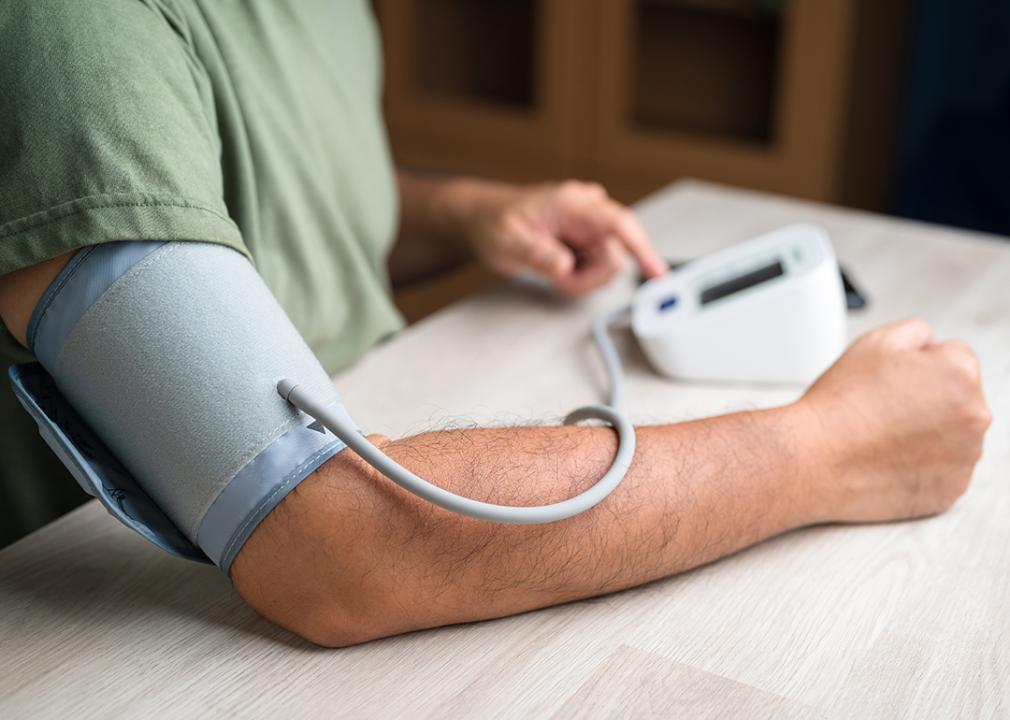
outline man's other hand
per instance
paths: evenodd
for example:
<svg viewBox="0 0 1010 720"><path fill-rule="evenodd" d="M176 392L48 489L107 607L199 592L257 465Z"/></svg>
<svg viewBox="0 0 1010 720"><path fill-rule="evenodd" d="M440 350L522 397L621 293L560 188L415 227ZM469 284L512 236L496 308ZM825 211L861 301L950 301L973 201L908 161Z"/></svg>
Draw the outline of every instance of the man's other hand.
<svg viewBox="0 0 1010 720"><path fill-rule="evenodd" d="M482 183L473 186L462 234L479 260L495 272L508 277L527 269L545 278L562 293L572 296L585 294L609 281L624 267L626 257L630 254L646 278L664 274L668 267L653 247L642 225L628 208L610 198L604 188L597 184L571 180L556 184L517 186Z"/></svg>
<svg viewBox="0 0 1010 720"><path fill-rule="evenodd" d="M958 341L938 342L926 322L913 318L875 329L857 340L809 390L796 406L807 409L812 425L821 430L823 468L811 480L809 489L824 521L862 522L882 521L935 514L948 508L967 489L974 467L981 455L984 435L992 419L982 393L979 363L968 346Z"/></svg>

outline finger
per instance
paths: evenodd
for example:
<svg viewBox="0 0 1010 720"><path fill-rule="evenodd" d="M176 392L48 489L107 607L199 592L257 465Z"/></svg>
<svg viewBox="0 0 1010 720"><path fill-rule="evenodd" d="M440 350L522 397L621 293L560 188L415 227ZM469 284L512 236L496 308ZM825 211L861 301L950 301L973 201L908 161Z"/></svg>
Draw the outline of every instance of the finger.
<svg viewBox="0 0 1010 720"><path fill-rule="evenodd" d="M571 231L575 239L587 244L601 243L611 237L616 237L633 257L645 276L655 277L664 273L670 268L654 248L638 218L626 207L608 198L593 198L585 194L573 194L566 195L564 201L568 203L565 215L567 229Z"/></svg>
<svg viewBox="0 0 1010 720"><path fill-rule="evenodd" d="M935 338L932 328L925 321L918 317L911 317L881 327L874 331L877 336L890 347L897 349L926 349L935 343Z"/></svg>
<svg viewBox="0 0 1010 720"><path fill-rule="evenodd" d="M544 230L537 229L526 232L518 244L516 259L522 267L526 267L543 276L555 282L570 275L575 269L576 260L573 251L551 234Z"/></svg>
<svg viewBox="0 0 1010 720"><path fill-rule="evenodd" d="M594 200L601 200L609 197L605 187L596 182L586 182L574 181L578 191L583 193Z"/></svg>
<svg viewBox="0 0 1010 720"><path fill-rule="evenodd" d="M583 295L607 283L624 268L626 255L621 244L614 237L587 251L585 256L577 265L575 271L557 282L558 289L565 294L572 296L578 296Z"/></svg>
<svg viewBox="0 0 1010 720"><path fill-rule="evenodd" d="M609 204L615 217L614 228L615 234L635 260L644 276L651 278L665 274L669 269L668 263L661 257L649 238L647 233L636 215L625 207L611 200Z"/></svg>

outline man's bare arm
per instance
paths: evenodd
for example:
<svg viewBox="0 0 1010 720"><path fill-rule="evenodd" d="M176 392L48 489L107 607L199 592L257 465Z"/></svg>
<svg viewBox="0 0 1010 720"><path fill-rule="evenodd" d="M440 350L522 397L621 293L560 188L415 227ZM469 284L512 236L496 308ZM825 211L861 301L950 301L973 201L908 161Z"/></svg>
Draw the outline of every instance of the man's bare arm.
<svg viewBox="0 0 1010 720"><path fill-rule="evenodd" d="M947 508L966 488L990 419L979 389L978 367L969 350L959 343L934 344L927 325L914 319L864 336L798 403L778 409L734 414L682 424L639 428L636 458L623 484L599 506L567 521L537 526L500 525L457 516L411 496L346 451L304 481L257 529L237 558L230 575L242 596L263 615L318 643L339 646L420 628L501 616L621 589L695 567L781 532L818 522L887 520L933 514ZM440 431L397 441L372 438L401 464L453 491L492 502L532 504L556 501L583 490L604 472L617 446L612 430L599 426Z"/></svg>
<svg viewBox="0 0 1010 720"><path fill-rule="evenodd" d="M394 287L409 285L426 279L457 267L474 256L465 241L468 220L460 216L456 208L473 204L477 182L466 180L431 178L400 170L396 177L399 202L399 224L397 237L387 262L387 267Z"/></svg>
<svg viewBox="0 0 1010 720"><path fill-rule="evenodd" d="M802 468L809 467L811 449L800 442L803 419L794 409L740 414L678 425L639 428L635 462L623 483L603 504L569 520L543 525L503 525L457 516L405 493L346 451L302 483L257 530L235 561L231 575L239 592L263 615L323 645L343 645L419 628L496 617L625 588L699 565L775 534L816 520ZM612 429L602 427L533 427L435 432L394 442L372 437L393 459L445 488L477 498L504 504L539 504L557 501L585 489L607 469L617 445Z"/></svg>
<svg viewBox="0 0 1010 720"><path fill-rule="evenodd" d="M232 566L231 577L243 598L267 617L323 645L344 645L418 628L498 616L619 589L693 567L790 528L825 521L874 521L926 515L947 508L966 488L990 420L981 391L978 364L968 347L956 342L936 343L924 322L912 320L876 330L858 341L797 403L780 409L730 415L676 425L639 428L637 453L629 476L613 495L585 515L543 526L507 526L458 517L405 493L347 451L338 454L288 496L256 530ZM511 504L552 502L577 493L596 480L610 461L616 445L612 430L600 426L442 431L396 441L373 439L402 464L452 490L480 499ZM0 278L0 318L23 343L30 313L67 256Z"/></svg>

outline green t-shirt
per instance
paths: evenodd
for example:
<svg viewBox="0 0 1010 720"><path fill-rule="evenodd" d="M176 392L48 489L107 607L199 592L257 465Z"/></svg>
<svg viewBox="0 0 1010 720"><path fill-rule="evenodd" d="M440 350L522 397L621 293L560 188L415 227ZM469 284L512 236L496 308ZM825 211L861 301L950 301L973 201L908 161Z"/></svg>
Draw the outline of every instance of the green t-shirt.
<svg viewBox="0 0 1010 720"><path fill-rule="evenodd" d="M0 13L0 275L85 245L120 240L206 241L226 244L248 255L328 372L337 371L402 324L391 300L385 262L396 224L395 190L380 108L380 57L376 29L366 0L259 0L5 0ZM0 544L67 505L53 493L73 491L72 479L58 470L4 381L0 395ZM31 357L0 328L0 363Z"/></svg>

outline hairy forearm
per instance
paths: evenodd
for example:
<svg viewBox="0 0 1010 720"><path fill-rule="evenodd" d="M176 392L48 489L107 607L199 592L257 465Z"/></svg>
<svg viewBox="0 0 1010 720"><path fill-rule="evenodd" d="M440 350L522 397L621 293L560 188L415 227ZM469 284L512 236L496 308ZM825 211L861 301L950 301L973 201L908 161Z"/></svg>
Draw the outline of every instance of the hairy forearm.
<svg viewBox="0 0 1010 720"><path fill-rule="evenodd" d="M397 237L388 261L388 268L394 285L406 285L454 268L470 258L472 254L465 240L472 213L479 212L479 207L492 193L505 192L508 186L469 178L440 178L400 171L396 175L400 201L400 223Z"/></svg>
<svg viewBox="0 0 1010 720"><path fill-rule="evenodd" d="M639 428L635 460L623 484L599 506L567 521L535 526L501 525L460 517L410 496L345 452L304 483L262 524L237 560L232 575L240 592L266 616L325 644L344 644L423 627L495 617L617 590L695 567L781 532L819 520L806 489L810 466L801 411L794 406L777 410L741 413L682 424ZM612 430L604 427L551 427L442 431L387 443L383 449L407 468L455 492L499 504L540 504L561 500L590 486L605 471L617 446ZM283 588L303 588L296 606Z"/></svg>

